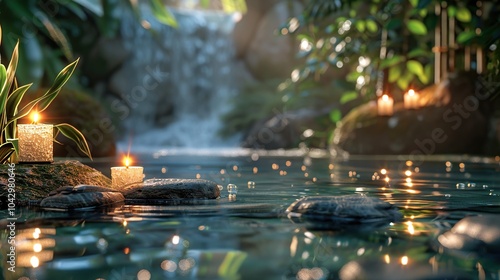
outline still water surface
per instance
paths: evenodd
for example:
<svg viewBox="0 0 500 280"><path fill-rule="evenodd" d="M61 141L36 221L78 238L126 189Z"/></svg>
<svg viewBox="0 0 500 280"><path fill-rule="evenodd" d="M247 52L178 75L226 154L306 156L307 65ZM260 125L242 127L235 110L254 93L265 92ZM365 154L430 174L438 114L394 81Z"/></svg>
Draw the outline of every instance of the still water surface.
<svg viewBox="0 0 500 280"><path fill-rule="evenodd" d="M467 215L496 212L500 216L500 166L498 159L451 156L429 157L415 163L402 157L351 157L347 159L333 159L328 156L267 155L255 153L222 155L185 155L165 152L138 156L137 163L145 167L146 178L199 178L213 180L223 187L220 199L182 205L150 206L120 206L109 209L73 212L47 212L34 208L19 209L21 214L17 224L17 261L15 274L6 270L6 238L3 232L2 253L3 278L8 279L268 279L338 279L356 275L371 279L474 279L500 279L500 263L497 256L459 252L451 252L436 245L436 237ZM363 193L395 204L404 215L403 220L375 228L358 227L329 230L318 230L308 224L292 221L283 214L286 207L296 200L305 196L354 194ZM116 164L107 161L89 163L109 176L109 167ZM228 184L237 185L237 194L231 195L227 189Z"/></svg>

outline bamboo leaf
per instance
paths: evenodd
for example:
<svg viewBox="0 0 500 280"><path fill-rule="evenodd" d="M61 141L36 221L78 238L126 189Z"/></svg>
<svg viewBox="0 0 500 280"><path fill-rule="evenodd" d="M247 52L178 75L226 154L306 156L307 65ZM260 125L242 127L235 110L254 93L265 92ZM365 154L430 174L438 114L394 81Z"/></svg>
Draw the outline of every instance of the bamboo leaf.
<svg viewBox="0 0 500 280"><path fill-rule="evenodd" d="M461 44L467 43L468 42L477 36L475 32L476 31L464 31L466 32L461 32L457 37L457 42Z"/></svg>
<svg viewBox="0 0 500 280"><path fill-rule="evenodd" d="M9 94L10 89L14 80L18 62L18 52L19 40L16 44L12 54L12 56L8 66L6 70L6 77L5 81L2 86L0 93L0 112L3 112L5 108L8 94Z"/></svg>
<svg viewBox="0 0 500 280"><path fill-rule="evenodd" d="M427 29L423 22L422 22L418 20L412 19L408 21L407 26L408 30L412 33L416 35L426 35L427 33Z"/></svg>
<svg viewBox="0 0 500 280"><path fill-rule="evenodd" d="M336 109L334 110L332 110L329 115L330 119L333 123L336 123L341 120L342 116L342 114L340 110Z"/></svg>
<svg viewBox="0 0 500 280"><path fill-rule="evenodd" d="M388 81L392 83L396 81L401 75L401 67L398 66L400 65L395 65L389 68L388 78Z"/></svg>
<svg viewBox="0 0 500 280"><path fill-rule="evenodd" d="M178 23L173 15L160 0L149 0L152 12L156 19L160 22L173 27L178 27Z"/></svg>
<svg viewBox="0 0 500 280"><path fill-rule="evenodd" d="M367 20L366 21L366 26L368 30L369 31L373 33L376 33L378 31L378 27L375 21L370 19L369 19Z"/></svg>
<svg viewBox="0 0 500 280"><path fill-rule="evenodd" d="M66 123L62 123L54 126L61 134L65 136L76 144L80 151L87 155L91 160L92 158L90 150L90 149L86 140L83 134L77 129L71 125Z"/></svg>
<svg viewBox="0 0 500 280"><path fill-rule="evenodd" d="M6 139L13 138L15 137L14 128L15 123L12 117L18 112L18 107L23 98L26 91L30 88L32 84L28 84L18 88L9 95L6 105L5 112L7 119L13 121L8 123L5 127L3 127Z"/></svg>
<svg viewBox="0 0 500 280"><path fill-rule="evenodd" d="M14 152L15 151L13 143L7 142L0 145L0 164L3 164L7 163L10 157Z"/></svg>
<svg viewBox="0 0 500 280"><path fill-rule="evenodd" d="M398 55L393 56L393 57L382 60L380 64L380 69L384 69L400 63L404 61L405 59L404 57L399 55Z"/></svg>
<svg viewBox="0 0 500 280"><path fill-rule="evenodd" d="M355 25L356 29L360 32L364 32L366 27L365 21L361 20L357 20L355 23Z"/></svg>
<svg viewBox="0 0 500 280"><path fill-rule="evenodd" d="M425 75L423 66L419 61L413 60L408 60L406 64L408 71L420 77Z"/></svg>
<svg viewBox="0 0 500 280"><path fill-rule="evenodd" d="M457 20L461 21L462 22L470 22L472 17L471 12L465 7L459 7L456 12L456 16Z"/></svg>
<svg viewBox="0 0 500 280"><path fill-rule="evenodd" d="M358 96L357 92L355 91L350 91L343 93L340 99L340 104L345 104L351 101L356 99Z"/></svg>

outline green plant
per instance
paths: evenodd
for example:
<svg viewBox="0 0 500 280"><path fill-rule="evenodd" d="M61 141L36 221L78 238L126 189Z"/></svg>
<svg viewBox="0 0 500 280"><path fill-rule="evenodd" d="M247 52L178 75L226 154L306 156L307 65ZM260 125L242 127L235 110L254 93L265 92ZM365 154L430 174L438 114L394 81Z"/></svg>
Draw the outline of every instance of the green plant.
<svg viewBox="0 0 500 280"><path fill-rule="evenodd" d="M32 84L28 84L18 87L15 75L17 70L19 54L18 51L19 43L17 43L14 48L10 61L7 68L0 62L0 137L0 163L5 163L12 159L13 152L18 152L16 126L19 119L25 117L36 107L39 112L46 110L59 93L61 89L67 82L73 73L78 63L79 59L74 61L59 72L52 85L42 96L35 98L20 108L20 106L28 90ZM91 159L91 153L85 138L79 130L69 124L63 123L54 126L56 129L56 135L60 133L75 142L81 151ZM0 45L2 38L2 31L0 25Z"/></svg>

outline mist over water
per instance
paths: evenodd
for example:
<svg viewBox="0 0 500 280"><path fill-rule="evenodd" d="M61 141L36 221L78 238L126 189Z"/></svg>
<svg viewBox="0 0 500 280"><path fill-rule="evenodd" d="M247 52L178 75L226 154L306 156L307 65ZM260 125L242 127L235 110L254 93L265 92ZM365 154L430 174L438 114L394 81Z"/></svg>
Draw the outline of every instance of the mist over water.
<svg viewBox="0 0 500 280"><path fill-rule="evenodd" d="M126 137L120 147L128 146L131 138L133 147L150 150L181 147L188 148L237 147L239 137L235 136L231 139L221 139L217 134L223 124L219 118L230 109L230 100L237 92L237 82L234 75L235 53L232 37L235 22L232 16L222 12L180 9L171 9L179 25L178 29L158 23L144 6L144 15L143 28L139 27L132 16L122 22L122 33L126 42L126 48L132 52L130 64L135 69L143 69L136 74L138 85L130 89L132 98L136 97L136 104L132 103L130 115L125 121Z"/></svg>

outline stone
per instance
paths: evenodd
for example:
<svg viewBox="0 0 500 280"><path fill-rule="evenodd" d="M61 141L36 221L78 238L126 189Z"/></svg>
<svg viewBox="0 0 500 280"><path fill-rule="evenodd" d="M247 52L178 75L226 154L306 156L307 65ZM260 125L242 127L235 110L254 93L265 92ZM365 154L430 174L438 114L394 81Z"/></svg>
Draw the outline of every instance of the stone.
<svg viewBox="0 0 500 280"><path fill-rule="evenodd" d="M178 179L168 178L166 179L153 179L145 180L144 182L132 185L124 189L123 193L128 204L147 204L151 205L156 204L168 204L169 202L178 202L182 200L211 199L217 199L220 195L220 189L216 183L208 180L198 179Z"/></svg>
<svg viewBox="0 0 500 280"><path fill-rule="evenodd" d="M100 172L95 169L83 164L78 161L70 160L56 162L49 164L16 164L14 172L15 176L16 206L39 205L40 201L45 198L53 191L62 186L74 186L82 184L99 186L104 187L111 187L111 180ZM8 199L8 165L0 165L0 209L7 209Z"/></svg>
<svg viewBox="0 0 500 280"><path fill-rule="evenodd" d="M486 214L478 216L469 216L462 219L458 222L449 230L438 236L437 241L440 246L445 248L454 252L466 254L474 253L480 255L485 253L489 254L500 255L500 224L499 222L500 216L492 214Z"/></svg>
<svg viewBox="0 0 500 280"><path fill-rule="evenodd" d="M107 206L124 202L125 199L121 192L108 188L96 186L84 185L80 185L73 187L61 187L49 193L49 195L41 201L40 206L45 208L66 209L66 210Z"/></svg>
<svg viewBox="0 0 500 280"><path fill-rule="evenodd" d="M292 37L280 34L280 26L287 21L289 17L300 14L303 5L295 2L291 11L287 1L280 1L269 9L259 22L256 28L254 36L246 50L244 59L248 67L254 76L259 80L263 80L275 78L284 78L288 77L297 63L295 57L298 50L298 45Z"/></svg>
<svg viewBox="0 0 500 280"><path fill-rule="evenodd" d="M285 211L290 219L302 222L303 221L312 222L322 228L334 228L339 226L352 225L381 225L400 220L403 215L398 211L397 207L380 199L359 194L354 195L334 196L313 196L301 198L290 205Z"/></svg>
<svg viewBox="0 0 500 280"><path fill-rule="evenodd" d="M327 118L331 108L327 108L322 110L302 109L278 114L262 121L255 123L245 136L241 147L250 148L257 148L270 150L279 149L288 149L297 148L302 141L310 141L303 134L306 129L321 129L318 119ZM308 143L310 147L321 146L316 143Z"/></svg>
<svg viewBox="0 0 500 280"><path fill-rule="evenodd" d="M423 92L421 104L425 106L416 110L404 109L403 103L395 103L394 108L394 114L389 117L378 115L376 102L368 103L355 108L346 115L337 126L333 133L331 150L339 149L352 154L409 154L417 159L423 155L442 154L479 154L484 153L490 127L490 114L491 110L488 106L488 98L483 89L475 87L475 77L465 74L450 75L450 79Z"/></svg>

